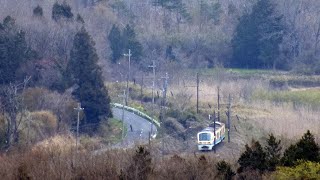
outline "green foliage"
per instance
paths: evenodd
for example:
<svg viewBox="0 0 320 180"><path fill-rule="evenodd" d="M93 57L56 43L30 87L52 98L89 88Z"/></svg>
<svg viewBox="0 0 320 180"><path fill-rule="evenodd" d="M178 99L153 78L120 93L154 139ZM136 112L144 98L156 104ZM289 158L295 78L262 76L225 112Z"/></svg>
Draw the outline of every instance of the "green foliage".
<svg viewBox="0 0 320 180"><path fill-rule="evenodd" d="M3 21L2 29L0 27L0 84L7 84L11 82L14 83L17 79L17 75L16 73L19 68L21 64L32 58L32 53L26 42L25 35L24 31L19 31L15 24L15 20L8 15Z"/></svg>
<svg viewBox="0 0 320 180"><path fill-rule="evenodd" d="M111 30L108 36L109 44L110 42L110 47L112 52L111 59L112 63L116 63L122 56L123 50L121 34L120 29L115 25L113 25Z"/></svg>
<svg viewBox="0 0 320 180"><path fill-rule="evenodd" d="M232 66L246 68L274 68L279 64L277 64L277 59L279 55L279 45L282 41L283 37L283 29L282 16L276 16L275 5L269 0L259 0L253 7L251 14L244 14L241 18L237 27L235 35L232 40L233 54L232 60L231 62Z"/></svg>
<svg viewBox="0 0 320 180"><path fill-rule="evenodd" d="M266 158L267 154L264 151L262 147L258 141L254 141L254 139L250 148L247 143L245 147L246 149L246 151L245 152L241 154L240 159L239 157L238 162L240 166L238 169L239 174L240 173L249 170L258 170L261 172L263 172L267 167L266 168L267 163Z"/></svg>
<svg viewBox="0 0 320 180"><path fill-rule="evenodd" d="M67 70L66 74L70 76L70 80L72 84L76 84L76 88L73 93L78 100L80 101L82 106L83 106L86 117L86 122L96 127L101 120L112 116L110 105L110 97L108 96L108 92L103 82L101 68L97 65L98 61L98 57L96 51L94 47L94 43L92 39L83 27L75 36L72 49L70 55L70 59L68 63Z"/></svg>
<svg viewBox="0 0 320 180"><path fill-rule="evenodd" d="M131 49L132 58L137 61L139 61L141 58L143 49L141 43L136 39L136 35L134 30L131 26L127 24L124 30L123 29L122 37L122 41L123 45L122 45L124 53L128 53L128 50Z"/></svg>
<svg viewBox="0 0 320 180"><path fill-rule="evenodd" d="M122 134L122 121L113 118L109 118L108 121L102 121L99 126L98 131L99 135L102 136L103 140L107 143L112 143L112 144L121 142ZM127 132L127 130L125 127L125 132Z"/></svg>
<svg viewBox="0 0 320 180"><path fill-rule="evenodd" d="M230 164L224 161L221 161L216 164L216 168L218 171L218 176L224 177L222 178L226 180L231 180L233 176L237 175L236 174L232 169Z"/></svg>
<svg viewBox="0 0 320 180"><path fill-rule="evenodd" d="M73 12L72 14L71 9L70 5L69 5L65 2L61 4L60 5L57 1L53 6L52 11L52 19L56 21L56 22L63 18L68 19L72 19L73 17Z"/></svg>
<svg viewBox="0 0 320 180"><path fill-rule="evenodd" d="M281 161L284 166L291 166L295 165L298 161L299 160L305 160L315 162L320 162L320 148L318 144L315 141L314 137L309 130L308 130L299 141L295 144L290 146L284 153L284 155Z"/></svg>
<svg viewBox="0 0 320 180"><path fill-rule="evenodd" d="M270 134L268 139L267 140L267 144L265 148L267 165L267 169L270 171L275 171L276 169L276 167L280 162L281 151L282 147L280 146L281 140L279 140L277 141L273 134Z"/></svg>
<svg viewBox="0 0 320 180"><path fill-rule="evenodd" d="M320 179L320 172L319 174L320 167L320 163L318 163L307 161L299 161L297 166L291 167L277 167L277 171L274 173L273 173L271 177L274 179L285 180L289 180L308 179L312 180L311 179L317 180L315 179Z"/></svg>
<svg viewBox="0 0 320 180"><path fill-rule="evenodd" d="M42 17L43 15L43 11L42 7L40 7L39 5L33 9L33 15L35 16Z"/></svg>

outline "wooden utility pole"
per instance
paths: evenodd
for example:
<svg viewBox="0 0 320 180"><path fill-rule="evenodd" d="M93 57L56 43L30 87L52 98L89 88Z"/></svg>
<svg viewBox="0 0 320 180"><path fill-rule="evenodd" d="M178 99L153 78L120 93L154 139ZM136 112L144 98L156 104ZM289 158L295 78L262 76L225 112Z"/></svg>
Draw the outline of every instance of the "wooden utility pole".
<svg viewBox="0 0 320 180"><path fill-rule="evenodd" d="M155 100L154 95L155 83L156 75L156 71L155 67L156 68L155 62L153 59L153 63L150 67L149 65L148 67L153 69L153 75L152 90L152 118L154 118L154 108ZM151 135L153 132L153 125L151 122Z"/></svg>
<svg viewBox="0 0 320 180"><path fill-rule="evenodd" d="M228 102L229 100L228 107L228 143L230 143L230 135L231 121L231 96L229 93Z"/></svg>
<svg viewBox="0 0 320 180"><path fill-rule="evenodd" d="M218 120L220 123L220 90L219 85L217 89L218 91L218 101L217 99L218 105Z"/></svg>
<svg viewBox="0 0 320 180"><path fill-rule="evenodd" d="M168 81L169 77L167 72L164 78L163 76L162 79L164 80L163 83L163 87L162 102L160 106L160 118L161 116L160 121L161 125L160 129L161 127L161 132L163 136L162 139L162 154L163 156L164 148L164 135L163 126L163 122L165 118L165 114L163 109L165 109L166 103L166 96L168 84Z"/></svg>
<svg viewBox="0 0 320 180"><path fill-rule="evenodd" d="M74 108L77 112L77 127L76 142L76 150L78 153L78 143L79 129L80 114L80 112L84 110L84 108L81 108L81 104L79 102L78 105L76 108Z"/></svg>
<svg viewBox="0 0 320 180"><path fill-rule="evenodd" d="M127 76L126 89L127 93L126 94L125 104L127 107L128 103L129 88L130 73L131 59L132 53L131 55L131 51L130 48L128 54L124 54L124 56L128 56L128 72Z"/></svg>
<svg viewBox="0 0 320 180"><path fill-rule="evenodd" d="M214 144L213 149L214 147L214 153L216 153L216 112L214 111L213 119L214 121L214 126L213 124L214 128L213 126L214 130Z"/></svg>
<svg viewBox="0 0 320 180"><path fill-rule="evenodd" d="M199 73L197 73L196 78L196 82L197 86L196 84L197 90L197 99L196 102L197 100L196 104L197 102L196 106L197 110L196 108L197 115L199 112Z"/></svg>
<svg viewBox="0 0 320 180"><path fill-rule="evenodd" d="M141 104L143 100L143 93L144 79L144 75L142 72L141 81L140 94L141 100Z"/></svg>

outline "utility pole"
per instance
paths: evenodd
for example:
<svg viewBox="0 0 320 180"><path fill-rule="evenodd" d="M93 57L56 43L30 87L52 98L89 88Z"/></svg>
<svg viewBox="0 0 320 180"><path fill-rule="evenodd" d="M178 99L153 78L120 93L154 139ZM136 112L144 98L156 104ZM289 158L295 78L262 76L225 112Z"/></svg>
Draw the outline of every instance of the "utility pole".
<svg viewBox="0 0 320 180"><path fill-rule="evenodd" d="M217 100L218 104L218 120L220 123L220 90L219 85L217 89L218 89L218 102Z"/></svg>
<svg viewBox="0 0 320 180"><path fill-rule="evenodd" d="M154 105L155 101L154 96L155 82L156 76L155 69L156 67L155 62L153 59L153 63L150 67L149 65L148 67L153 69L153 75L152 90L152 118L154 118ZM151 122L151 135L153 132L153 125Z"/></svg>
<svg viewBox="0 0 320 180"><path fill-rule="evenodd" d="M122 113L122 140L123 142L124 134L124 123L125 125L124 120L124 105L125 107L124 103L125 105L125 100L127 96L126 95L126 90L123 90L123 95L120 95L118 96L123 98Z"/></svg>
<svg viewBox="0 0 320 180"><path fill-rule="evenodd" d="M169 77L167 72L165 77L162 77L163 80L164 78L163 91L163 96L162 105L160 105L160 118L161 116L160 120L162 131L161 131L163 135L162 142L162 155L163 157L164 147L164 135L163 126L163 122L165 118L165 112L164 114L163 109L165 109L166 101L166 95L167 91L168 81Z"/></svg>
<svg viewBox="0 0 320 180"><path fill-rule="evenodd" d="M80 112L84 110L84 108L81 108L81 104L79 102L78 105L76 108L73 109L77 111L77 127L76 142L76 150L78 153L78 143L79 129L79 124L80 116Z"/></svg>
<svg viewBox="0 0 320 180"><path fill-rule="evenodd" d="M144 81L144 75L142 72L141 80L140 93L141 100L141 104L142 104L143 98L142 99L143 95L143 91Z"/></svg>
<svg viewBox="0 0 320 180"><path fill-rule="evenodd" d="M229 93L228 102L229 100L228 107L228 143L230 143L230 134L231 120L231 96Z"/></svg>
<svg viewBox="0 0 320 180"><path fill-rule="evenodd" d="M126 94L125 104L127 107L128 103L129 88L130 73L131 59L132 53L131 55L131 51L129 48L129 52L128 54L124 54L124 56L128 56L128 72L127 76L126 89L127 93Z"/></svg>
<svg viewBox="0 0 320 180"><path fill-rule="evenodd" d="M214 121L214 126L213 124L214 128L213 126L214 130L214 144L213 149L214 147L214 153L216 153L216 112L214 111L213 119Z"/></svg>
<svg viewBox="0 0 320 180"><path fill-rule="evenodd" d="M196 111L198 115L199 111L199 74L198 71L196 77L197 75L196 79L197 77L196 83L198 84L196 85L197 89L197 99L196 102L197 100L196 104L197 102L196 107L197 105L196 109L197 107Z"/></svg>
<svg viewBox="0 0 320 180"><path fill-rule="evenodd" d="M196 87L196 112L198 115L199 111L199 84L200 82L199 77L199 73L197 73L196 76L196 86L186 86L184 82L183 81L184 87Z"/></svg>

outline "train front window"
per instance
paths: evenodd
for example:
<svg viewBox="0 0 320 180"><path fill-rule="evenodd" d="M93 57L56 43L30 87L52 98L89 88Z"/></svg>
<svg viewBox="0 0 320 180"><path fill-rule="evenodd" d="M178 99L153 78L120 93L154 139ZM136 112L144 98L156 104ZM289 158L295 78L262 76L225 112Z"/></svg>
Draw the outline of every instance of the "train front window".
<svg viewBox="0 0 320 180"><path fill-rule="evenodd" d="M202 141L210 141L211 137L209 133L202 133L200 134L199 135L199 140Z"/></svg>

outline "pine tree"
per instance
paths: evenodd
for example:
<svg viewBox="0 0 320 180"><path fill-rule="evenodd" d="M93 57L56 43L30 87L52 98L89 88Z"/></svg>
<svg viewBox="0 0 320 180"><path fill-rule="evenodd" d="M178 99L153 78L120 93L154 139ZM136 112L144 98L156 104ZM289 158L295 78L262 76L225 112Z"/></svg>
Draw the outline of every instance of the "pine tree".
<svg viewBox="0 0 320 180"><path fill-rule="evenodd" d="M7 84L11 82L15 82L17 77L16 73L21 64L27 60L31 58L30 55L30 50L27 45L25 37L25 33L22 31L18 31L15 25L15 20L8 15L3 21L2 29L0 27L0 84Z"/></svg>
<svg viewBox="0 0 320 180"><path fill-rule="evenodd" d="M94 47L94 43L92 39L83 27L75 36L72 49L70 55L70 59L67 68L67 73L71 78L72 83L76 84L76 88L73 93L78 100L80 101L85 113L87 123L93 125L94 128L96 128L101 120L113 116L110 107L110 99L108 95L108 92L103 82L101 68L97 65L98 57L96 51Z"/></svg>
<svg viewBox="0 0 320 180"><path fill-rule="evenodd" d="M275 171L276 169L276 167L280 162L281 151L282 147L280 146L281 140L277 141L273 134L270 134L268 139L267 140L267 144L265 148L266 156L267 165L267 169L270 171Z"/></svg>
<svg viewBox="0 0 320 180"><path fill-rule="evenodd" d="M77 14L76 21L82 24L86 23L85 22L81 15L79 14Z"/></svg>
<svg viewBox="0 0 320 180"><path fill-rule="evenodd" d="M296 144L292 145L284 152L284 156L281 160L283 165L288 166L293 166L299 160L305 160L315 162L320 162L320 148L318 144L315 141L314 137L309 130L303 135L303 136Z"/></svg>
<svg viewBox="0 0 320 180"><path fill-rule="evenodd" d="M261 172L263 172L266 168L266 154L258 141L254 141L253 140L252 145L250 148L248 145L245 146L246 150L245 152L241 154L240 158L238 160L239 165L240 163L240 167L238 170L239 174L240 173L247 170L258 170Z"/></svg>
<svg viewBox="0 0 320 180"><path fill-rule="evenodd" d="M142 46L138 40L136 39L136 35L134 30L130 25L126 25L125 29L123 31L122 35L122 39L123 45L122 45L124 53L128 51L128 49L131 49L132 54L132 58L137 61L139 61L142 55Z"/></svg>
<svg viewBox="0 0 320 180"><path fill-rule="evenodd" d="M218 171L218 176L222 176L223 178L221 179L230 180L231 180L233 176L237 175L236 174L232 169L230 164L224 161L221 161L216 164L216 168Z"/></svg>
<svg viewBox="0 0 320 180"><path fill-rule="evenodd" d="M280 53L279 46L282 41L283 35L283 31L284 27L282 21L282 16L278 16L275 10L275 6L272 2L272 0L260 0L253 6L251 14L245 13L240 19L239 23L236 28L235 35L232 40L233 54L231 62L231 65L235 67L246 68L275 68L277 65L277 59Z"/></svg>
<svg viewBox="0 0 320 180"><path fill-rule="evenodd" d="M109 44L110 42L110 47L112 52L111 59L112 63L116 63L121 57L123 52L122 42L120 29L115 25L113 25L111 30L108 36Z"/></svg>
<svg viewBox="0 0 320 180"><path fill-rule="evenodd" d="M65 1L63 4L59 4L57 1L53 6L52 11L52 19L56 21L56 22L63 18L68 19L72 19L73 17L73 12L72 14L70 5L68 5Z"/></svg>
<svg viewBox="0 0 320 180"><path fill-rule="evenodd" d="M315 141L314 135L308 130L303 136L301 140L297 143L297 149L298 147L297 155L299 159L303 159L315 162L320 162L319 156L320 154L320 148L318 144Z"/></svg>
<svg viewBox="0 0 320 180"><path fill-rule="evenodd" d="M33 15L35 16L42 17L43 15L43 11L42 7L40 7L39 5L33 9Z"/></svg>

